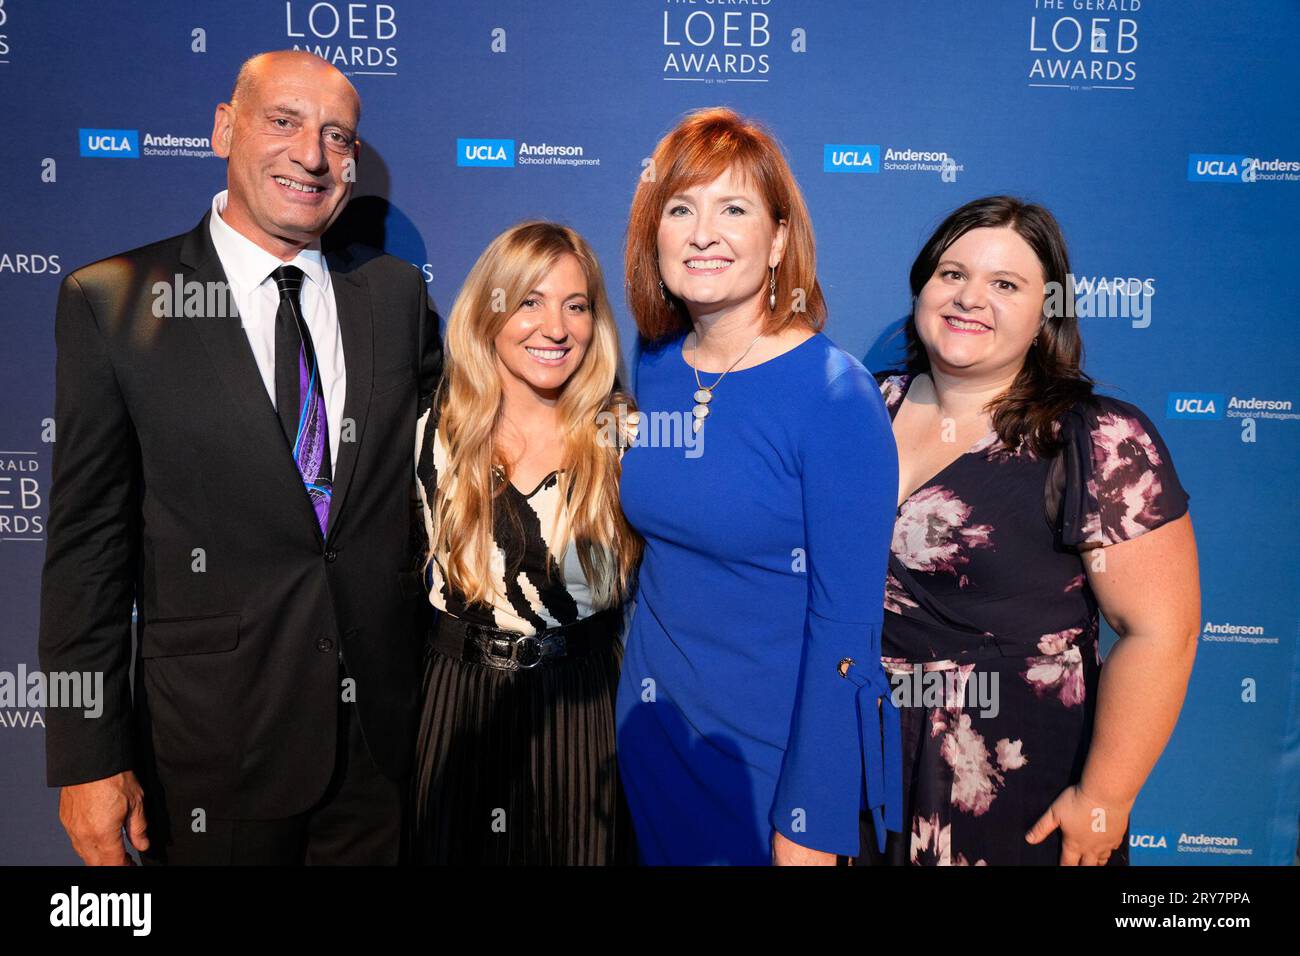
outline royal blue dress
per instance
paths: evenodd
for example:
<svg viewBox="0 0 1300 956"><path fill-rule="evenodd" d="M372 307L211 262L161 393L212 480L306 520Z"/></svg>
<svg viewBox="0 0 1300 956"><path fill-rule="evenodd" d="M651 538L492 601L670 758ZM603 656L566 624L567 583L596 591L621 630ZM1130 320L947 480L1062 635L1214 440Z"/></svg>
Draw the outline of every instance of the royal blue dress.
<svg viewBox="0 0 1300 956"><path fill-rule="evenodd" d="M899 722L879 660L884 586L898 485L897 459L890 421L873 378L861 364L819 333L770 361L726 375L710 404L711 413L698 436L690 429L695 377L681 350L684 335L641 355L635 388L642 417L636 443L623 458L621 492L626 517L647 540L616 704L618 759L643 863L651 864L767 864L773 827L802 846L849 856L859 853L859 812L870 810L878 839L902 826Z"/></svg>

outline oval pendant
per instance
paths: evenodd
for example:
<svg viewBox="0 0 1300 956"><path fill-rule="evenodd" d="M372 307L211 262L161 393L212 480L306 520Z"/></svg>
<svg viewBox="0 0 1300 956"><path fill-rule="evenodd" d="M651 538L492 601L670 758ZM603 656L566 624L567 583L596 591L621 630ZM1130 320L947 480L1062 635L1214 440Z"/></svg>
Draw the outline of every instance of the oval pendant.
<svg viewBox="0 0 1300 956"><path fill-rule="evenodd" d="M712 394L708 389L700 388L694 392L694 399L696 403L707 404L711 401Z"/></svg>
<svg viewBox="0 0 1300 956"><path fill-rule="evenodd" d="M710 411L709 407L704 404L696 404L693 409L692 413L696 420L702 420L708 416Z"/></svg>

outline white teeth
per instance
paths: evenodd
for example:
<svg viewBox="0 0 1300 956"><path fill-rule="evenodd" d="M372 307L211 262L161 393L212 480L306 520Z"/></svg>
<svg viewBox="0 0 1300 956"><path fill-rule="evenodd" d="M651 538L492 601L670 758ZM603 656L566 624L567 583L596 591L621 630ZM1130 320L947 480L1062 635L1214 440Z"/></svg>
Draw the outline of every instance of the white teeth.
<svg viewBox="0 0 1300 956"><path fill-rule="evenodd" d="M542 349L531 347L525 347L530 354L545 360L557 360L563 358L567 353L568 349Z"/></svg>
<svg viewBox="0 0 1300 956"><path fill-rule="evenodd" d="M955 318L947 315L945 319L949 324L958 329L965 330L985 330L987 327L980 323L967 321Z"/></svg>
<svg viewBox="0 0 1300 956"><path fill-rule="evenodd" d="M693 259L687 261L687 265L692 268L699 269L716 269L723 268L730 264L728 260L722 259Z"/></svg>
<svg viewBox="0 0 1300 956"><path fill-rule="evenodd" d="M275 180L280 184L301 192L314 193L322 191L322 187L311 185L302 184L283 177L275 177Z"/></svg>

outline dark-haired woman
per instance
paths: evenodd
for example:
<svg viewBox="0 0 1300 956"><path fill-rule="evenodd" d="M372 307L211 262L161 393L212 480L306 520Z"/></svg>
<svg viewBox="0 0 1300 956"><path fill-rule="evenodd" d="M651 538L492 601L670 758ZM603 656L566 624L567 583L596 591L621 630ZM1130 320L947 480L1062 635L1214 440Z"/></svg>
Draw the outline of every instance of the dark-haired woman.
<svg viewBox="0 0 1300 956"><path fill-rule="evenodd" d="M1058 226L1048 210L1005 196L969 202L948 217L923 248L910 271L915 311L907 326L908 369L881 380L900 459L899 502L887 581L882 657L902 713L905 834L892 834L882 861L925 865L1038 864L1126 864L1128 816L1139 791L1171 733L1183 700L1196 646L1199 599L1196 552L1186 500L1167 449L1148 418L1131 404L1094 394L1080 367L1081 346L1073 310L1067 251ZM1098 609L1121 637L1102 669L1098 646ZM864 862L882 862L869 839Z"/></svg>

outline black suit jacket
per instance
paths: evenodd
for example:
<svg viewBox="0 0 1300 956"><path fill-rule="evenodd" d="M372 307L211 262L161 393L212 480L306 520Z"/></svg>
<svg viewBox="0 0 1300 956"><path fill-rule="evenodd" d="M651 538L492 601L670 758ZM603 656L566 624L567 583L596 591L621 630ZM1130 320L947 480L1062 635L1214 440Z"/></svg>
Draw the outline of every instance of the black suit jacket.
<svg viewBox="0 0 1300 956"><path fill-rule="evenodd" d="M421 534L410 507L417 408L427 401L442 363L438 326L419 270L393 257L355 247L329 259L347 375L345 407L328 529L324 540L236 313L160 317L156 284L226 282L205 217L193 231L80 268L62 283L57 309L56 434L41 606L40 659L44 671L104 672L103 716L88 719L80 709L48 708L47 765L50 786L80 783L134 768L145 783L216 817L272 819L304 811L322 795L334 764L341 650L367 745L380 769L397 781L407 774L412 755L423 619L430 611L416 570ZM137 608L134 700L130 680L133 600Z"/></svg>

